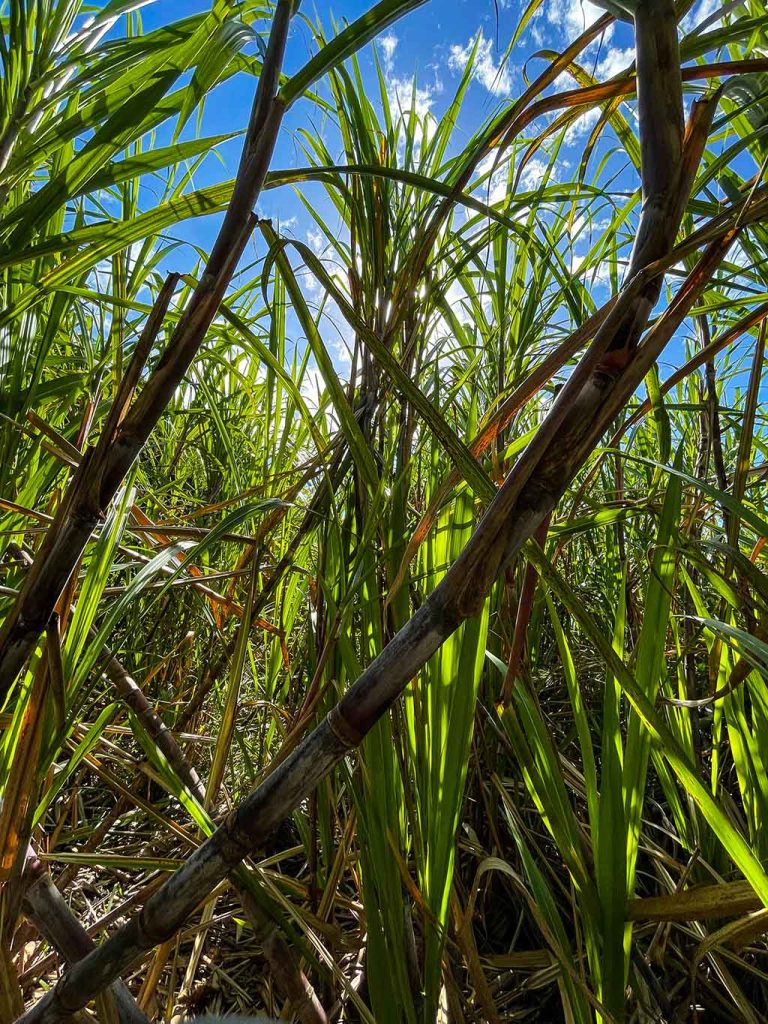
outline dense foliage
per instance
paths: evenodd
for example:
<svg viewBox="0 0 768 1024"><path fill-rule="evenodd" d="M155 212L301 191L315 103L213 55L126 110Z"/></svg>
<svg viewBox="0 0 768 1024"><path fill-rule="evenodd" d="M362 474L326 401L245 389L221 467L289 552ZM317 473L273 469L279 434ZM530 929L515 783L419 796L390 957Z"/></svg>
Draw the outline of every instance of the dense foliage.
<svg viewBox="0 0 768 1024"><path fill-rule="evenodd" d="M145 32L134 0L112 0L90 15L80 0L14 0L0 8L0 605L2 658L32 618L17 613L62 531L86 521L84 546L15 671L0 679L1 1022L19 1019L87 949L65 950L55 921L80 922L96 941L134 925L148 899L259 784L272 777L354 683L434 598L503 483L545 442L560 460L563 493L506 559L498 555L473 605L363 739L288 807L293 812L213 889L196 889L197 911L127 970L77 1020L180 1021L199 1013L269 1014L309 1021L762 1021L768 1016L768 527L765 338L768 313L768 20L762 0L728 3L701 21L677 3L690 190L659 252L630 266L655 145L637 111L635 67L596 82L593 45L619 16L672 9L666 0L614 4L563 53L540 53L527 92L504 102L469 139L455 130L478 54L469 54L458 89L440 118L418 108L415 89L393 92L377 56L378 95L366 88L357 51L417 3L382 1L334 43L308 17L317 56L291 77L281 76L274 48L280 17L306 18L290 1L216 0L210 12ZM234 182L195 187L195 172L211 150L234 140L194 131L201 105L235 74L259 81L274 73L277 100L263 119L301 99L324 130L300 129L303 168L271 166L253 189L296 189L313 224L312 245L264 219L233 243L240 264L168 395L157 405L162 372L188 342L190 312L203 307L211 262L175 237L183 222L227 210ZM598 337L648 263L659 287L640 326L648 364L571 467L567 419L556 422ZM89 523L73 493L124 424L151 410L148 441ZM566 134L588 117L579 165L557 161ZM541 4L519 8L510 56Z"/></svg>

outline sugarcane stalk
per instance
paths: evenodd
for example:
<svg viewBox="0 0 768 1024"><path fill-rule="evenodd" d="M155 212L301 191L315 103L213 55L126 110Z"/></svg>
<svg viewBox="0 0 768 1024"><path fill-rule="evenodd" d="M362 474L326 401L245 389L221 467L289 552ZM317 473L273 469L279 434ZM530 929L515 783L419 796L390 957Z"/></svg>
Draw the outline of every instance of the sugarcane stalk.
<svg viewBox="0 0 768 1024"><path fill-rule="evenodd" d="M281 934L278 926L257 903L244 883L241 873L245 869L241 867L230 872L229 880L263 950L266 960L282 994L289 1000L296 1015L303 1024L327 1024L327 1016L309 980L294 959L293 953ZM112 652L105 648L104 672L124 701L139 719L158 749L165 757L179 778L202 806L206 805L206 792L201 780L181 749L172 731L166 726L134 679Z"/></svg>
<svg viewBox="0 0 768 1024"><path fill-rule="evenodd" d="M280 77L290 23L295 9L293 0L278 0L262 66L231 199L202 275L164 351L141 392L130 405L142 368L160 333L177 278L173 274L161 291L146 323L126 377L119 390L97 445L85 454L22 588L0 631L0 705L5 700L15 680L38 641L92 533L100 521L192 363L217 312L256 222L253 210L267 172L286 105L279 94Z"/></svg>
<svg viewBox="0 0 768 1024"><path fill-rule="evenodd" d="M24 912L37 929L58 952L67 964L71 965L86 956L95 948L95 944L73 913L31 846L27 854L23 881L25 886L22 907ZM148 1020L139 1007L122 979L117 978L110 987L116 1010L119 1024L148 1024Z"/></svg>
<svg viewBox="0 0 768 1024"><path fill-rule="evenodd" d="M81 1007L117 975L176 932L201 901L236 863L263 844L270 833L364 737L438 648L466 618L478 614L493 583L552 510L612 420L633 393L716 269L737 233L727 228L712 242L669 311L638 348L637 342L646 325L662 282L661 263L671 252L717 99L695 105L684 137L681 81L673 0L639 0L634 16L636 34L643 193L643 206L630 277L536 436L509 475L464 550L433 593L362 674L323 721L227 818L221 826L147 902L141 914L129 921L90 956L70 970L17 1024L56 1024Z"/></svg>

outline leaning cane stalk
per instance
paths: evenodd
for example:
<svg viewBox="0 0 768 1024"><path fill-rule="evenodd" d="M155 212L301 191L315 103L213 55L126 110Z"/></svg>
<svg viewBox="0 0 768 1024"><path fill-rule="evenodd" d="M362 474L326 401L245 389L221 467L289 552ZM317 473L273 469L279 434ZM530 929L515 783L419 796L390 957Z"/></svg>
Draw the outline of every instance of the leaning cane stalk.
<svg viewBox="0 0 768 1024"><path fill-rule="evenodd" d="M230 203L202 275L162 355L139 396L128 406L143 366L161 330L176 281L174 274L163 288L148 319L127 375L127 383L120 389L97 446L86 453L20 594L0 631L0 702L5 700L21 668L33 650L92 533L97 526L194 359L217 312L256 222L252 211L264 182L286 105L279 92L280 77L289 29L294 12L294 0L278 0Z"/></svg>
<svg viewBox="0 0 768 1024"><path fill-rule="evenodd" d="M310 982L295 960L292 952L277 926L259 905L247 887L246 869L242 866L230 872L229 881L237 894L244 912L261 944L266 960L282 994L289 1000L298 1019L304 1024L327 1024L327 1016ZM180 779L202 807L208 805L205 788L197 773L184 754L173 733L164 723L132 676L112 652L105 648L103 671L123 700L140 720L146 732ZM248 619L244 619L242 628L247 631L249 627Z"/></svg>
<svg viewBox="0 0 768 1024"><path fill-rule="evenodd" d="M31 847L27 853L24 875L25 889L22 904L25 913L41 933L59 953L67 964L72 964L86 956L95 948L94 942L74 915L48 872ZM148 1024L146 1016L140 1009L122 979L116 979L109 988L120 1024Z"/></svg>
<svg viewBox="0 0 768 1024"><path fill-rule="evenodd" d="M660 264L671 253L717 98L694 106L686 136L683 132L682 91L673 0L639 0L635 14L643 189L643 209L631 275L537 435L509 475L462 554L424 604L364 672L324 720L229 816L222 825L148 901L141 914L129 921L90 956L75 967L17 1024L55 1024L82 1006L127 967L174 934L207 893L248 853L260 847L273 829L300 803L391 707L411 679L464 619L477 614L495 580L552 510L612 420L642 381L646 371L690 310L737 234L732 230L719 231L667 313L638 347L663 278Z"/></svg>
<svg viewBox="0 0 768 1024"><path fill-rule="evenodd" d="M252 211L265 179L284 112L318 76L327 59L324 53L313 59L280 91L280 76L290 23L298 4L293 0L277 1L232 197L204 272L164 352L137 399L133 400L142 370L158 338L179 277L170 275L147 321L128 372L123 379L97 446L86 454L19 595L0 632L0 702L6 698L21 667L34 648L53 606L66 586L91 535L195 357L222 300L256 222ZM289 947L248 890L239 868L240 878L231 879L261 941L274 972L299 1017L309 1024L324 1020L325 1014L305 977L293 962ZM130 707L143 718L156 745L165 753L183 780L199 798L200 785L173 737L151 710L140 690L114 659L109 659L106 670ZM425 0L382 0L326 48L339 61L386 25Z"/></svg>

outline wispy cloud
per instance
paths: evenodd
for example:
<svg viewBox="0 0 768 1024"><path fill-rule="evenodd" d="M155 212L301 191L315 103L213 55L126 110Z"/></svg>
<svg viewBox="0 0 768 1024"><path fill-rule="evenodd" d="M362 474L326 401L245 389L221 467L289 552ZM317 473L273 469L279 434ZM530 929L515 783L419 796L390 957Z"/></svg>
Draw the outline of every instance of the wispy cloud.
<svg viewBox="0 0 768 1024"><path fill-rule="evenodd" d="M393 33L388 33L378 39L378 45L381 51L383 60L384 68L387 73L391 74L393 69L394 54L398 44L398 37Z"/></svg>
<svg viewBox="0 0 768 1024"><path fill-rule="evenodd" d="M564 42L571 42L599 19L605 12L589 0L550 0L546 9L547 19L564 38Z"/></svg>
<svg viewBox="0 0 768 1024"><path fill-rule="evenodd" d="M410 78L393 76L387 79L387 91L390 104L393 109L406 116L413 110L420 119L430 112L434 99L435 89L429 86L419 86Z"/></svg>
<svg viewBox="0 0 768 1024"><path fill-rule="evenodd" d="M482 186L482 199L493 206L506 199L508 190L508 159L498 160L497 152L490 152L477 166L477 177L481 178L487 175L489 176Z"/></svg>
<svg viewBox="0 0 768 1024"><path fill-rule="evenodd" d="M604 58L600 60L597 70L599 78L604 79L610 78L622 71L626 70L635 58L635 52L633 47L624 49L617 47L609 47L607 52Z"/></svg>
<svg viewBox="0 0 768 1024"><path fill-rule="evenodd" d="M600 110L597 108L593 108L580 115L570 124L565 134L564 141L566 145L572 145L577 142L590 132L597 122L600 116Z"/></svg>
<svg viewBox="0 0 768 1024"><path fill-rule="evenodd" d="M399 75L395 72L395 55L398 45L398 37L391 32L380 38L377 42L380 51L389 104L394 116L408 119L412 113L416 116L418 123L415 130L415 145L417 153L422 142L431 137L435 121L431 113L435 96L441 92L442 84L436 76L434 83L417 85L415 79L407 76Z"/></svg>
<svg viewBox="0 0 768 1024"><path fill-rule="evenodd" d="M558 176L557 171L557 166L552 167L550 164L537 158L532 158L525 166L520 177L520 184L523 190L527 191L531 191L539 187L548 171L549 171L549 180L556 181Z"/></svg>
<svg viewBox="0 0 768 1024"><path fill-rule="evenodd" d="M700 2L693 7L685 17L681 23L681 28L686 32L691 31L694 27L698 27L704 22L709 20L722 6L719 0L700 0ZM718 20L713 18L712 22L706 26L711 29Z"/></svg>
<svg viewBox="0 0 768 1024"><path fill-rule="evenodd" d="M470 39L466 45L455 44L451 46L448 61L448 65L451 70L463 72L472 57L473 48L477 45L472 71L472 78L494 95L507 97L511 92L512 83L510 71L506 61L495 61L492 53L493 43L491 39L486 39L481 28L476 35Z"/></svg>

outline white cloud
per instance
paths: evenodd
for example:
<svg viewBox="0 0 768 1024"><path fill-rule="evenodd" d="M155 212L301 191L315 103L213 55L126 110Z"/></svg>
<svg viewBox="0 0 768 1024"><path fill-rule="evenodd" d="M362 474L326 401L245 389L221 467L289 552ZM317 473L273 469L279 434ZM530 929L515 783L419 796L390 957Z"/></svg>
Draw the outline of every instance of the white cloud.
<svg viewBox="0 0 768 1024"><path fill-rule="evenodd" d="M390 77L387 82L387 90L390 106L396 111L407 117L413 109L418 118L423 119L431 110L435 90L429 86L419 87L413 80L402 77Z"/></svg>
<svg viewBox="0 0 768 1024"><path fill-rule="evenodd" d="M307 240L309 245L318 256L322 255L328 247L327 239L319 229L309 228L307 231Z"/></svg>
<svg viewBox="0 0 768 1024"><path fill-rule="evenodd" d="M595 75L600 80L606 80L627 69L635 59L635 51L633 47L623 48L609 45L604 48L611 36L612 26L605 33L600 58L595 67ZM555 91L560 92L574 89L578 83L567 70L559 74L553 83ZM587 49L593 48L599 41L595 40ZM578 35L581 28L572 35Z"/></svg>
<svg viewBox="0 0 768 1024"><path fill-rule="evenodd" d="M537 158L533 158L526 164L520 177L520 185L524 191L531 191L539 187L551 165ZM557 181L557 166L550 170L549 181Z"/></svg>
<svg viewBox="0 0 768 1024"><path fill-rule="evenodd" d="M385 71L389 74L392 74L394 54L398 44L398 37L392 33L388 33L378 39L378 44L381 49Z"/></svg>
<svg viewBox="0 0 768 1024"><path fill-rule="evenodd" d="M337 369L341 366L351 367L352 355L346 339L340 338L335 341L331 344L334 358L334 363Z"/></svg>
<svg viewBox="0 0 768 1024"><path fill-rule="evenodd" d="M417 85L414 78L397 75L394 68L394 58L398 45L398 37L390 32L381 37L378 42L382 54L384 75L386 84L388 101L395 120L399 116L405 120L414 114L418 122L415 133L415 155L417 159L421 144L425 139L429 140L433 132L435 122L431 110L435 96L441 92L442 84L436 76L433 85ZM399 137L398 148L404 146L404 139Z"/></svg>
<svg viewBox="0 0 768 1024"><path fill-rule="evenodd" d="M477 49L472 69L472 78L494 95L501 96L510 96L512 84L511 76L507 62L496 63L492 53L493 43L491 39L486 39L481 28L476 35L464 46L457 44L451 46L448 61L449 69L456 71L464 71L472 56L472 51L477 43Z"/></svg>
<svg viewBox="0 0 768 1024"><path fill-rule="evenodd" d="M698 4L693 7L681 22L681 27L684 32L689 32L696 27L701 25L711 17L723 6L719 0L701 0ZM705 30L712 29L719 19L713 19L712 23L707 25Z"/></svg>
<svg viewBox="0 0 768 1024"><path fill-rule="evenodd" d="M592 129L599 119L600 115L600 111L597 107L584 112L571 123L566 131L564 138L565 145L571 145L575 143L592 130Z"/></svg>
<svg viewBox="0 0 768 1024"><path fill-rule="evenodd" d="M564 34L564 42L571 42L597 21L605 12L589 0L550 0L547 9L547 18L550 23L558 28L560 32ZM605 35L610 35L610 29Z"/></svg>
<svg viewBox="0 0 768 1024"><path fill-rule="evenodd" d="M596 77L600 80L607 80L628 68L635 58L634 48L630 47L625 49L609 46L605 55L596 65ZM600 111L597 107L584 112L570 124L565 134L564 141L566 145L572 145L577 142L590 132L600 118ZM555 82L555 88L560 91L570 90L575 86L568 73L563 72Z"/></svg>
<svg viewBox="0 0 768 1024"><path fill-rule="evenodd" d="M490 205L494 205L506 199L508 188L508 160L503 158L495 168L499 155L495 152L490 152L477 166L477 178L490 174L489 178L482 183L481 190L482 198Z"/></svg>
<svg viewBox="0 0 768 1024"><path fill-rule="evenodd" d="M333 276L334 271L333 254L330 244L323 233L318 229L311 227L306 232L307 243L324 266L329 275ZM306 292L311 301L318 302L324 293L324 287L312 271L307 270L300 275Z"/></svg>
<svg viewBox="0 0 768 1024"><path fill-rule="evenodd" d="M441 85L438 80L434 86L418 86L414 80L403 77L389 76L387 80L387 94L394 121L400 116L405 122L413 114L417 120L412 134L414 162L419 162L422 144L432 138L437 121L431 111L435 95L441 91ZM402 156L405 146L405 133L398 133L398 151Z"/></svg>
<svg viewBox="0 0 768 1024"><path fill-rule="evenodd" d="M628 68L635 58L635 52L633 47L624 49L617 47L609 47L606 56L600 60L597 69L597 74L599 78L604 79L610 78Z"/></svg>
<svg viewBox="0 0 768 1024"><path fill-rule="evenodd" d="M585 270L583 276L588 279L593 287L600 285L607 286L611 284L611 276L610 267L606 260L599 263ZM571 265L570 269L572 274L579 274L587 256L571 253Z"/></svg>
<svg viewBox="0 0 768 1024"><path fill-rule="evenodd" d="M311 413L315 413L318 411L322 397L325 391L325 383L321 373L315 364L311 364L306 367L300 386L300 393Z"/></svg>

